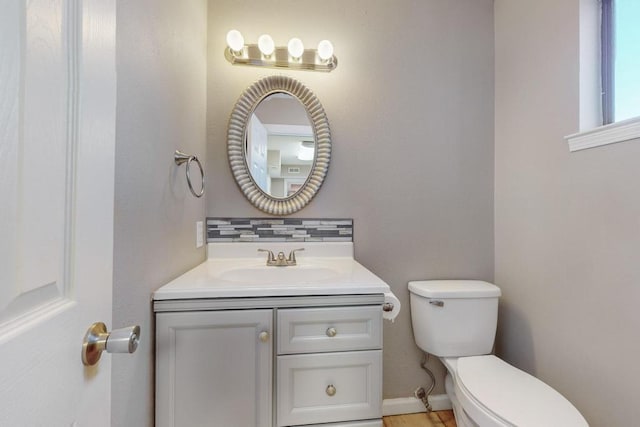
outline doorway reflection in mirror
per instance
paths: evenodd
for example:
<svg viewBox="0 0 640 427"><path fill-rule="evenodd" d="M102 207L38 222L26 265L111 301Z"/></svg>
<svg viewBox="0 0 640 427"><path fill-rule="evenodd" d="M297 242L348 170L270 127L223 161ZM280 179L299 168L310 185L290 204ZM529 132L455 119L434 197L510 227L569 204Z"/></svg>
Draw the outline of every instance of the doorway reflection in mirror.
<svg viewBox="0 0 640 427"><path fill-rule="evenodd" d="M302 187L310 175L315 158L315 139L312 125L304 106L295 96L282 92L276 92L267 96L260 102L251 116L247 127L245 143L245 157L247 166L254 181L265 193L276 198L286 198L295 195Z"/></svg>

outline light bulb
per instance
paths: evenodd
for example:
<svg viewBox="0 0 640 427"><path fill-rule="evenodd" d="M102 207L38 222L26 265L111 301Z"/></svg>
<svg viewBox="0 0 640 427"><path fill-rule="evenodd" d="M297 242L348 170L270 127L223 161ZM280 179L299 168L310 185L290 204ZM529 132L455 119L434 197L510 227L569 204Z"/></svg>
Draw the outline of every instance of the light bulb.
<svg viewBox="0 0 640 427"><path fill-rule="evenodd" d="M267 34L262 34L258 39L258 47L262 54L266 56L270 56L274 52L275 48L274 42L271 36Z"/></svg>
<svg viewBox="0 0 640 427"><path fill-rule="evenodd" d="M329 40L323 40L318 43L317 51L318 55L321 60L326 61L333 57L334 48L332 44Z"/></svg>
<svg viewBox="0 0 640 427"><path fill-rule="evenodd" d="M239 31L234 29L229 31L226 36L226 40L229 47L232 51L237 52L242 52L244 45L244 39L242 35Z"/></svg>
<svg viewBox="0 0 640 427"><path fill-rule="evenodd" d="M300 39L296 38L293 38L289 40L288 45L288 51L291 57L297 59L301 57L304 51L304 47L303 43Z"/></svg>

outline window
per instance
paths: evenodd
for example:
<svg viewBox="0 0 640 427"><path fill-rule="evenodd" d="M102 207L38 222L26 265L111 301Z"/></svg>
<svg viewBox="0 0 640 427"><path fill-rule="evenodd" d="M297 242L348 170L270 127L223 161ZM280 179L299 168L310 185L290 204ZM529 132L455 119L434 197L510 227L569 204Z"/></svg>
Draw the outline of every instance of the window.
<svg viewBox="0 0 640 427"><path fill-rule="evenodd" d="M565 137L571 152L627 141L640 142L640 0L586 0L579 2L580 35L579 110L579 132Z"/></svg>
<svg viewBox="0 0 640 427"><path fill-rule="evenodd" d="M602 44L601 48L602 56L602 84L603 96L602 100L603 124L609 124L640 116L640 0L602 0L602 25L601 36Z"/></svg>

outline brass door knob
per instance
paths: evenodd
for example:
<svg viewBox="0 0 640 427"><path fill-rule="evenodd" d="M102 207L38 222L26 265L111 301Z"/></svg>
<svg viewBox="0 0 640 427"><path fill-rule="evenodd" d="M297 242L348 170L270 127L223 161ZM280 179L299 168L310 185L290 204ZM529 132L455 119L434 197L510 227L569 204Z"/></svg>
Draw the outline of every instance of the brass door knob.
<svg viewBox="0 0 640 427"><path fill-rule="evenodd" d="M333 327L331 327L326 330L326 335L329 337L335 337L337 334L337 330Z"/></svg>
<svg viewBox="0 0 640 427"><path fill-rule="evenodd" d="M265 331L264 331L259 334L259 338L261 342L268 342L270 337L269 334L269 332Z"/></svg>

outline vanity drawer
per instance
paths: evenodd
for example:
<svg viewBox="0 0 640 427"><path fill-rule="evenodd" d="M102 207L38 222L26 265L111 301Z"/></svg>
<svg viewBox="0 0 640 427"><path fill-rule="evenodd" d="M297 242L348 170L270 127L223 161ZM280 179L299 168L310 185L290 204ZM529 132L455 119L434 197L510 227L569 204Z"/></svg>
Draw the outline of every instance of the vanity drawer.
<svg viewBox="0 0 640 427"><path fill-rule="evenodd" d="M376 349L382 349L382 316L381 305L371 306L290 309L278 309L278 354L291 354Z"/></svg>
<svg viewBox="0 0 640 427"><path fill-rule="evenodd" d="M352 352L292 355L279 356L277 360L277 418L278 426L292 426L304 424L317 424L344 421L373 419L382 417L382 350Z"/></svg>

